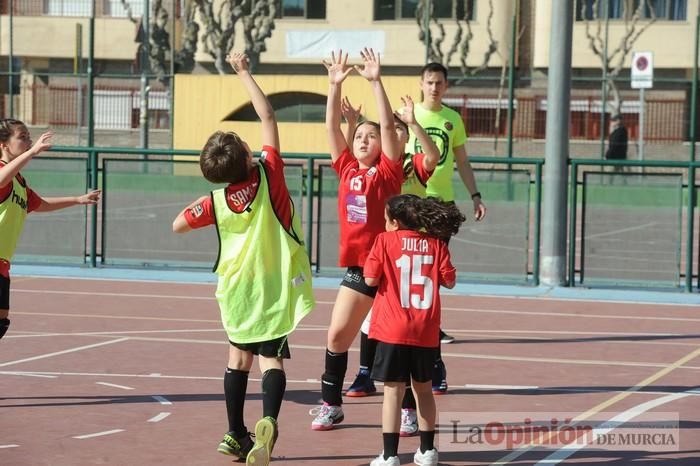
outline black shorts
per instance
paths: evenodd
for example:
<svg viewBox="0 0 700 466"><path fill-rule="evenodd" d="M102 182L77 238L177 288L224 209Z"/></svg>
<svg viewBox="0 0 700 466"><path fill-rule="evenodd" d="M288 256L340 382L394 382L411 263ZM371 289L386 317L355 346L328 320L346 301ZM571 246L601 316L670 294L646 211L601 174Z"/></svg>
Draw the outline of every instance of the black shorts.
<svg viewBox="0 0 700 466"><path fill-rule="evenodd" d="M345 275L341 283L341 286L345 286L369 297L374 298L376 295L378 287L374 286L368 286L365 282L363 272L363 268L358 266L350 266L347 270Z"/></svg>
<svg viewBox="0 0 700 466"><path fill-rule="evenodd" d="M10 278L6 277L0 275L0 309L5 310L10 310L9 306L10 300L9 302L10 286Z"/></svg>
<svg viewBox="0 0 700 466"><path fill-rule="evenodd" d="M251 352L252 354L265 357L272 358L291 359L287 336L284 336L276 339L261 342L241 344L229 341L231 345L243 351Z"/></svg>
<svg viewBox="0 0 700 466"><path fill-rule="evenodd" d="M377 342L374 364L371 375L373 379L384 382L408 382L412 379L418 382L426 382L432 380L434 366L438 348L430 348Z"/></svg>

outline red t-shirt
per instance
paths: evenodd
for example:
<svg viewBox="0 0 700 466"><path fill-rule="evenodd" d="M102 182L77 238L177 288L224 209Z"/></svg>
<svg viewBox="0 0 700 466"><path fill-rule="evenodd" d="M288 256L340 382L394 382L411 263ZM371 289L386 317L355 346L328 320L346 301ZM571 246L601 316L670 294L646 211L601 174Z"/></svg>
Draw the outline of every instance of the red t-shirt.
<svg viewBox="0 0 700 466"><path fill-rule="evenodd" d="M292 213L290 196L284 176L284 163L278 151L270 146L263 146L259 162L264 165L268 178L268 183L273 207L284 228L288 230L291 228L291 221ZM260 174L257 169L252 171L250 178L243 182L226 186L226 198L228 206L235 212L243 212L255 198L260 184ZM216 223L212 198L208 197L184 212L184 216L189 226L194 229L211 225Z"/></svg>
<svg viewBox="0 0 700 466"><path fill-rule="evenodd" d="M19 173L15 176L17 180L26 187L27 191L28 204L27 213L31 212L37 209L41 204L42 198L31 189L28 186L25 179ZM11 195L13 188L13 183L11 182L0 188L0 202L5 200L9 196ZM0 258L0 275L7 278L9 278L10 262ZM6 164L4 161L0 161L0 169L4 168Z"/></svg>
<svg viewBox="0 0 700 466"><path fill-rule="evenodd" d="M386 229L384 215L386 201L391 197L400 193L403 180L402 161L393 162L382 153L374 166L368 169L360 169L359 163L347 147L332 165L339 177L338 200L338 210L340 230L339 263L340 267L363 266L375 237Z"/></svg>
<svg viewBox="0 0 700 466"><path fill-rule="evenodd" d="M365 263L364 277L380 279L377 294L373 304L369 337L386 343L424 347L437 347L439 343L439 335L441 312L439 286L454 281L457 272L451 262L447 244L441 240L413 230L398 230L379 234Z"/></svg>
<svg viewBox="0 0 700 466"><path fill-rule="evenodd" d="M417 177L423 186L426 186L428 180L432 175L434 171L429 171L425 169L424 164L424 160L426 156L424 153L417 153L413 155L413 160L414 170Z"/></svg>

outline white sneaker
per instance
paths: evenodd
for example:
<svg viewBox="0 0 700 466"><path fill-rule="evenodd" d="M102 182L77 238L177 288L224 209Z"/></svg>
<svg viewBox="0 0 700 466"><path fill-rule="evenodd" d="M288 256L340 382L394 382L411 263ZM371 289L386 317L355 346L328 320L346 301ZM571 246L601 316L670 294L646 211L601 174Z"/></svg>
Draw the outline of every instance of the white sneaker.
<svg viewBox="0 0 700 466"><path fill-rule="evenodd" d="M388 459L384 459L383 452L377 457L371 461L370 466L400 466L400 462L398 457L396 456L389 457Z"/></svg>
<svg viewBox="0 0 700 466"><path fill-rule="evenodd" d="M419 466L438 466L438 451L434 448L423 453L420 450L420 448L418 448L414 456L414 463Z"/></svg>
<svg viewBox="0 0 700 466"><path fill-rule="evenodd" d="M417 413L415 409L401 409L401 415L400 436L403 437L413 436L417 434L418 430Z"/></svg>
<svg viewBox="0 0 700 466"><path fill-rule="evenodd" d="M312 414L316 414L316 416L311 425L312 430L324 431L333 429L334 425L344 421L344 414L341 406L333 406L324 403L318 410L317 414L314 408L310 413Z"/></svg>

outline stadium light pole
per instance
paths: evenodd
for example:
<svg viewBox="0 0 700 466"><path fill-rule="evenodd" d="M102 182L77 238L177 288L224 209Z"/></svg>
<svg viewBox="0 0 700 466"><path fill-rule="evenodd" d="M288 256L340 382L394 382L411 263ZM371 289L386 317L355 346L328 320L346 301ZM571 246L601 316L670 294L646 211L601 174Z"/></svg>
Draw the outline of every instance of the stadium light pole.
<svg viewBox="0 0 700 466"><path fill-rule="evenodd" d="M541 284L552 286L561 286L566 284L566 252L567 174L569 150L569 131L570 89L573 18L573 0L558 0L551 3L551 18L547 102L545 160L543 203L542 253L540 260Z"/></svg>

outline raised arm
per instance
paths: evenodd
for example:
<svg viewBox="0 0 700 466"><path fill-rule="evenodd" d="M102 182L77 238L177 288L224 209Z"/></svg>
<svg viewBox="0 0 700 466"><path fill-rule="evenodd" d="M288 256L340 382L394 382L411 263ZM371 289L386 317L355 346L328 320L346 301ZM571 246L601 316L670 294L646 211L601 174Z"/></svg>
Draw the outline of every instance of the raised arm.
<svg viewBox="0 0 700 466"><path fill-rule="evenodd" d="M345 139L348 147L352 147L353 143L353 136L358 122L361 115L362 106L361 104L355 109L346 95L342 100L341 105L341 115L345 118L347 125L345 133Z"/></svg>
<svg viewBox="0 0 700 466"><path fill-rule="evenodd" d="M439 161L440 155L440 151L432 139L425 131L423 127L416 121L414 110L415 106L411 96L401 97L403 106L398 114L399 118L403 121L414 134L419 142L425 155L423 159L424 169L429 172L434 171Z"/></svg>
<svg viewBox="0 0 700 466"><path fill-rule="evenodd" d="M249 65L249 59L246 54L237 52L227 55L227 60L239 77L251 99L251 102L262 124L262 144L273 147L279 151L280 148L278 126L273 109L264 93L258 85L250 72Z"/></svg>
<svg viewBox="0 0 700 466"><path fill-rule="evenodd" d="M95 190L79 196L55 197L42 198L42 202L36 210L38 212L49 212L58 210L78 205L93 205L100 201L101 190Z"/></svg>
<svg viewBox="0 0 700 466"><path fill-rule="evenodd" d="M326 126L329 142L331 159L334 161L338 159L342 153L348 146L341 129L341 95L342 83L352 70L347 64L348 55L339 50L338 53L332 52L330 62L323 60L323 63L328 72L329 82L329 89L327 101L326 118Z"/></svg>
<svg viewBox="0 0 700 466"><path fill-rule="evenodd" d="M13 179L33 157L52 147L50 140L53 135L53 132L46 132L41 135L37 141L32 147L9 162L6 165L0 172L0 187L4 187L13 181Z"/></svg>
<svg viewBox="0 0 700 466"><path fill-rule="evenodd" d="M380 58L379 54L375 54L371 48L365 48L360 53L363 60L363 67L355 67L358 72L370 82L376 101L379 114L379 121L381 137L382 150L387 157L395 162L399 162L404 154L403 147L400 146L395 130L393 113L381 79L380 66Z"/></svg>

